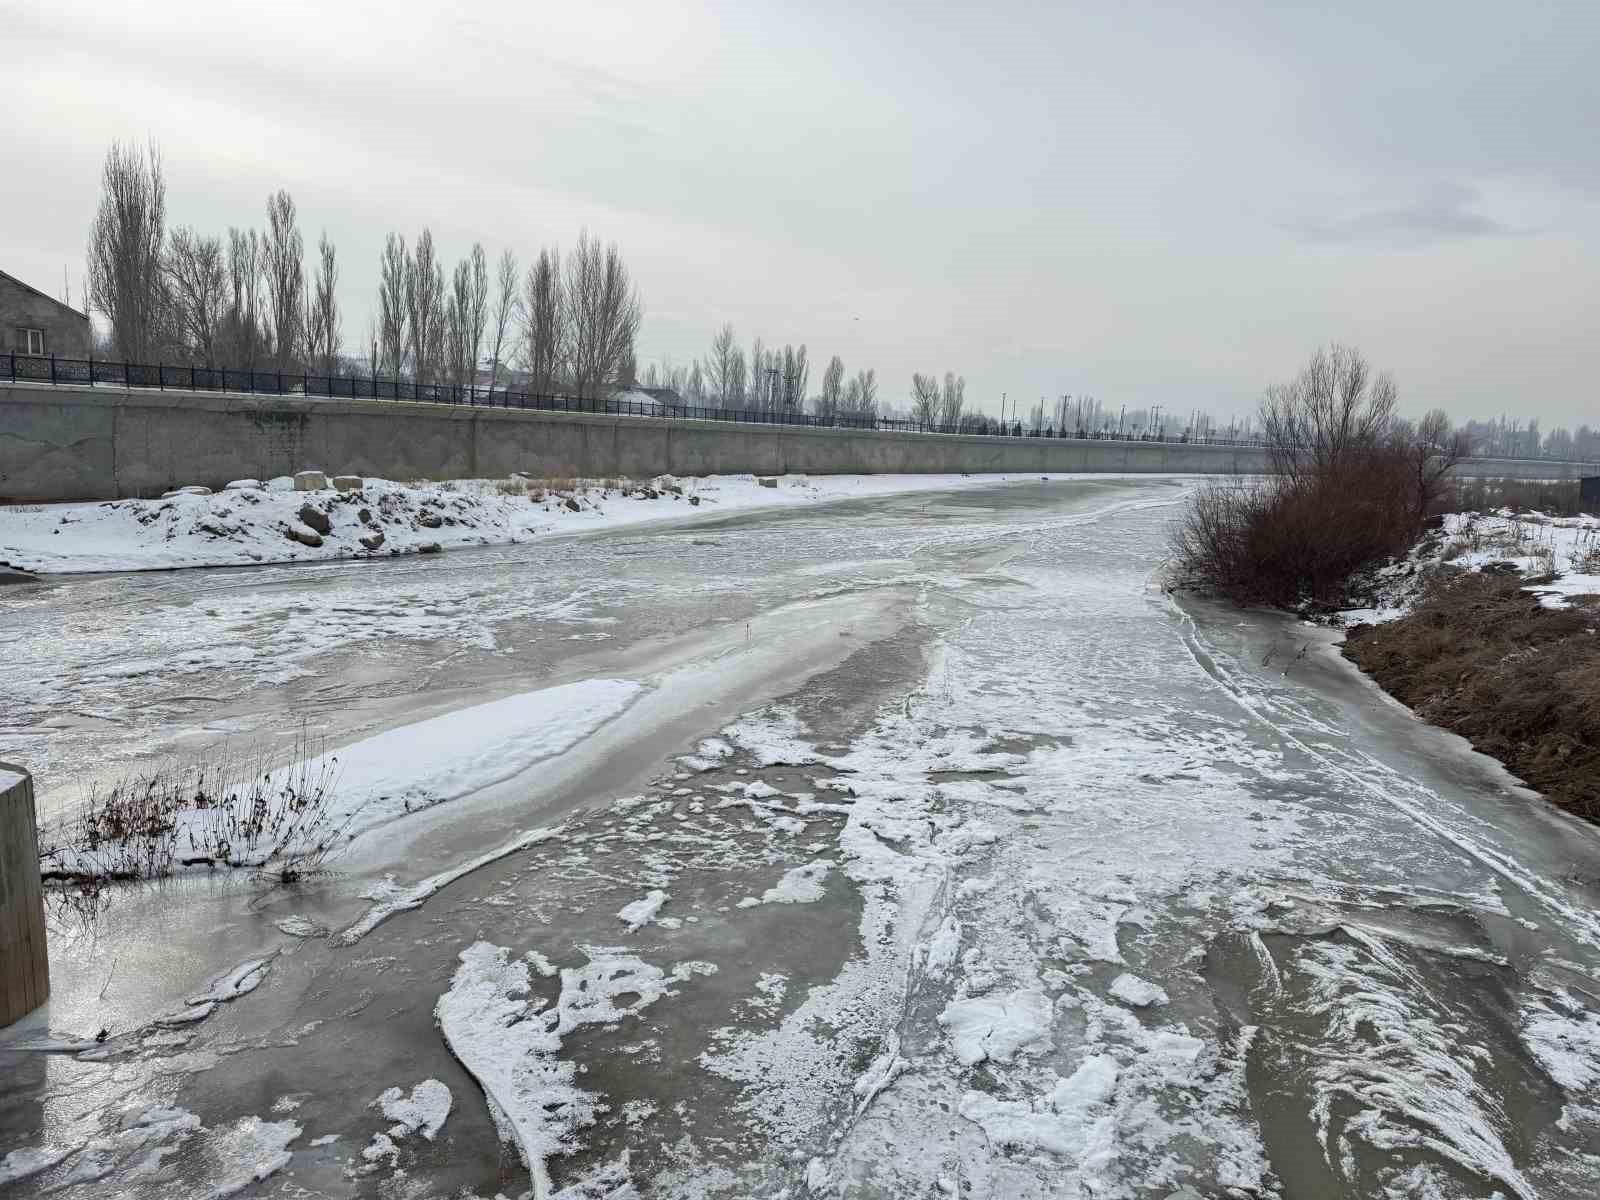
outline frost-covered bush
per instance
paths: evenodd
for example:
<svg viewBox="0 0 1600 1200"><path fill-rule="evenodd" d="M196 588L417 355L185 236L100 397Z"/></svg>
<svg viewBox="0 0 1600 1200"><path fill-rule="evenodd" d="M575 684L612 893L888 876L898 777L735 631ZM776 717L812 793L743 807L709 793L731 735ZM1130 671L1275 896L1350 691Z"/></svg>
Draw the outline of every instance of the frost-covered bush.
<svg viewBox="0 0 1600 1200"><path fill-rule="evenodd" d="M186 867L249 868L289 880L317 866L335 846L339 833L330 816L338 758L321 756L302 737L288 766L267 768L261 751L233 754L225 750L203 762L171 763L129 774L109 784L93 784L73 816L41 833L40 869L47 881L71 884L159 879Z"/></svg>

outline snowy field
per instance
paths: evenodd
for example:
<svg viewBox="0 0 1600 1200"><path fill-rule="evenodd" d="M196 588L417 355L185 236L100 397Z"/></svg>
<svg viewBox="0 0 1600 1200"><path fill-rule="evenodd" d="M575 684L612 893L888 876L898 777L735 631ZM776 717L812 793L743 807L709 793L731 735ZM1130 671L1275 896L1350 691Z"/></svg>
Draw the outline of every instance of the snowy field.
<svg viewBox="0 0 1600 1200"><path fill-rule="evenodd" d="M1419 597L1424 576L1444 564L1473 572L1489 567L1514 570L1530 581L1525 589L1539 595L1543 606L1556 609L1570 605L1575 597L1600 597L1600 516L1559 517L1503 510L1492 513L1454 513L1444 516L1441 536L1424 541L1403 561L1379 569L1373 577L1379 602L1373 606L1340 613L1345 624L1388 622L1406 615Z"/></svg>
<svg viewBox="0 0 1600 1200"><path fill-rule="evenodd" d="M24 571L47 574L127 571L384 557L460 547L511 544L549 535L605 530L660 521L920 491L941 492L1017 481L1064 480L1072 475L970 475L781 476L771 488L750 475L648 480L459 480L436 483L363 479L359 490L296 492L291 477L238 481L219 493L185 489L155 500L131 499L93 503L0 506L0 562Z"/></svg>

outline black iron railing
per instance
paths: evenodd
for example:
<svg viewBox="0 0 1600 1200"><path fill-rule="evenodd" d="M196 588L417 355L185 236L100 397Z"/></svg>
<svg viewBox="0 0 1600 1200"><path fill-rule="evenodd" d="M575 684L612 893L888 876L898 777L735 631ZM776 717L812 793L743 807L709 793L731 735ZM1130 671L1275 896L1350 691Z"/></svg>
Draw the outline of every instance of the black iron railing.
<svg viewBox="0 0 1600 1200"><path fill-rule="evenodd" d="M1216 445L1226 447L1261 447L1260 439L1090 430L1058 430L1053 427L1026 428L1021 422L1002 423L986 417L971 417L951 426L874 415L842 414L826 416L790 409L764 410L697 407L676 403L548 393L466 384L420 383L413 380L354 375L320 375L302 371L168 364L141 364L105 359L73 359L12 353L0 355L0 380L69 385L185 391L219 391L273 395L399 401L471 406L728 422L921 433Z"/></svg>

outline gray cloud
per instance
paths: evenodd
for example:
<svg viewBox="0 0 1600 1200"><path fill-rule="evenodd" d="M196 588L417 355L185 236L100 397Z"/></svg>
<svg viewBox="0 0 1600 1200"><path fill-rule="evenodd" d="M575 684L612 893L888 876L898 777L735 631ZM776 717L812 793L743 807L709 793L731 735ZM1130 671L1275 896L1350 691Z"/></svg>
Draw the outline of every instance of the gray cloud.
<svg viewBox="0 0 1600 1200"><path fill-rule="evenodd" d="M722 325L878 370L887 397L902 400L911 371L961 371L976 404L1087 390L1107 403L1239 411L1325 341L1352 341L1400 377L1407 405L1498 413L1513 395L1551 421L1588 418L1600 356L1585 317L1600 308L1600 157L1593 154L1600 96L1589 80L1600 15L1592 0L1556 0L1526 12L1475 0L1289 5L1261 0L1205 8L1152 0L1047 6L1003 0L986 9L735 0L660 0L559 6L483 0L464 17L417 0L284 1L266 10L184 0L113 10L89 0L56 0L13 12L0 94L17 164L0 223L0 266L47 288L80 273L101 156L112 138L156 136L168 154L171 219L212 231L261 222L265 194L288 186L309 232L329 231L343 262L346 340L363 339L384 233L430 228L450 261L479 241L529 257L546 241L570 242L581 225L622 244L647 301L642 356L689 361Z"/></svg>
<svg viewBox="0 0 1600 1200"><path fill-rule="evenodd" d="M1520 231L1477 210L1481 199L1474 189L1441 185L1430 195L1407 204L1369 209L1338 217L1284 222L1286 228L1314 244L1367 245L1401 249L1421 247L1452 239L1510 236Z"/></svg>

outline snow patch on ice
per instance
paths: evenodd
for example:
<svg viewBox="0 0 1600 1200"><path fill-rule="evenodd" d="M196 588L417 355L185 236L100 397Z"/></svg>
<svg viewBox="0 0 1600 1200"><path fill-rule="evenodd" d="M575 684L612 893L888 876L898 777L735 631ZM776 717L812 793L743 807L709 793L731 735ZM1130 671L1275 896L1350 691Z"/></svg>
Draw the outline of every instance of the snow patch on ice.
<svg viewBox="0 0 1600 1200"><path fill-rule="evenodd" d="M1116 977L1111 984L1109 991L1112 996L1134 1007L1141 1008L1168 1003L1168 995L1162 988L1130 973L1124 972Z"/></svg>
<svg viewBox="0 0 1600 1200"><path fill-rule="evenodd" d="M644 689L640 683L620 679L592 679L514 695L389 730L317 758L308 767L313 779L327 769L335 780L331 820L351 834L422 807L464 796L517 774L540 761L565 752L626 709Z"/></svg>
<svg viewBox="0 0 1600 1200"><path fill-rule="evenodd" d="M617 917L626 925L629 933L637 933L638 929L656 919L660 911L670 898L667 892L657 889L649 892L645 897L627 904L617 913Z"/></svg>
<svg viewBox="0 0 1600 1200"><path fill-rule="evenodd" d="M373 1107L379 1107L386 1118L397 1123L389 1132L390 1136L401 1137L418 1133L431 1142L448 1117L452 1106L452 1095L448 1086L436 1079L427 1079L416 1085L408 1096L400 1087L392 1087L384 1091L373 1103Z"/></svg>
<svg viewBox="0 0 1600 1200"><path fill-rule="evenodd" d="M832 860L821 859L786 871L777 884L765 890L759 898L747 896L737 903L740 908L754 907L766 903L807 904L822 900L826 894L824 881L830 868L835 865Z"/></svg>
<svg viewBox="0 0 1600 1200"><path fill-rule="evenodd" d="M963 1065L971 1066L989 1059L1008 1063L1020 1051L1040 1048L1048 1042L1053 1010L1050 998L1038 988L1025 988L1003 994L951 1001L937 1019L950 1035L953 1053Z"/></svg>
<svg viewBox="0 0 1600 1200"><path fill-rule="evenodd" d="M1559 990L1547 998L1534 998L1524 1004L1521 1014L1521 1036L1529 1051L1554 1081L1569 1093L1585 1094L1600 1084L1600 1016L1587 1010L1566 991Z"/></svg>
<svg viewBox="0 0 1600 1200"><path fill-rule="evenodd" d="M1040 1151L1071 1158L1087 1177L1102 1174L1116 1156L1115 1117L1107 1105L1115 1091L1119 1067L1110 1055L1089 1056L1070 1077L1059 1081L1050 1091L1032 1100L1006 1101L973 1090L966 1093L960 1102L959 1115L981 1126L991 1145L1003 1150Z"/></svg>
<svg viewBox="0 0 1600 1200"><path fill-rule="evenodd" d="M553 1008L531 993L530 963L513 957L509 949L480 941L463 951L450 988L436 1003L435 1015L450 1050L482 1087L498 1126L509 1134L532 1178L535 1200L553 1195L547 1160L578 1150L577 1132L597 1119L597 1096L575 1085L576 1065L558 1058L563 1038L583 1025L615 1023L676 992L671 985L717 970L712 964L687 961L665 972L624 951L598 947L581 947L588 961L578 968L560 968L561 992Z"/></svg>

